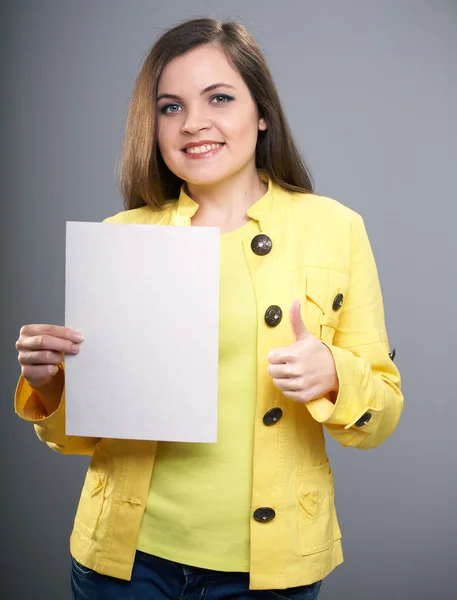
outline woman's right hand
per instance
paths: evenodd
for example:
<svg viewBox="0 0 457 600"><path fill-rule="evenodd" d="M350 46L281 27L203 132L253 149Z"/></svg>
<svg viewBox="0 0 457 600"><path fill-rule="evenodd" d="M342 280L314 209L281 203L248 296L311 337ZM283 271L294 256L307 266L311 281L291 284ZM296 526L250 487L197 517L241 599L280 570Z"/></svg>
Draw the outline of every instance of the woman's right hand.
<svg viewBox="0 0 457 600"><path fill-rule="evenodd" d="M16 345L18 352L18 358L22 374L32 387L40 387L49 383L57 373L59 364L63 361L65 354L77 354L79 350L79 344L83 339L80 333L72 329L56 325L42 324L31 324L22 327Z"/></svg>

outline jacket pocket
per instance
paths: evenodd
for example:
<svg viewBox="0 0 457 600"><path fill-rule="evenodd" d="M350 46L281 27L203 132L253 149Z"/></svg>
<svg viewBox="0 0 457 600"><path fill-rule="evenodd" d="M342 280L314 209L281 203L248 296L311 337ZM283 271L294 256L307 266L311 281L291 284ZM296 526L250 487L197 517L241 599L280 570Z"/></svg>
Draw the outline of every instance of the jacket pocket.
<svg viewBox="0 0 457 600"><path fill-rule="evenodd" d="M110 470L111 458L96 446L94 452L90 465L86 474L82 491L75 518L75 525L85 533L89 537L94 538L103 510L105 501L105 492Z"/></svg>
<svg viewBox="0 0 457 600"><path fill-rule="evenodd" d="M306 284L305 324L311 333L324 342L331 344L339 323L339 319L341 314L344 309L344 304L349 282L349 275L342 271L320 267L307 267Z"/></svg>
<svg viewBox="0 0 457 600"><path fill-rule="evenodd" d="M325 550L331 546L335 540L342 536L338 526L334 505L334 494L333 477L329 461L320 466L296 470L297 516L298 530L301 553L304 556Z"/></svg>

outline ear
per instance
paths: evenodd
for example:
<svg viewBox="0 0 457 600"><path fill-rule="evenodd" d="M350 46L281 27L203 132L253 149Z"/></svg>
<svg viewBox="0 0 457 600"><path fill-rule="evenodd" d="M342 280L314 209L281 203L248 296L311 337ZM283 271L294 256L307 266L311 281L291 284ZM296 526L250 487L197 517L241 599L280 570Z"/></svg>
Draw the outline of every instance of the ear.
<svg viewBox="0 0 457 600"><path fill-rule="evenodd" d="M267 129L267 125L265 119L262 117L260 117L259 120L258 128L260 131L264 131Z"/></svg>

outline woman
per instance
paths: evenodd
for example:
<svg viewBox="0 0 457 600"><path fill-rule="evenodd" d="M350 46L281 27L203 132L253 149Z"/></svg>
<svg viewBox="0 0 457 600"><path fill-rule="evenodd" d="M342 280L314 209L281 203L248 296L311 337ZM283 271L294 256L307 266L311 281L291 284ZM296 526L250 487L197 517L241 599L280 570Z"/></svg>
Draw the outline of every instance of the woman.
<svg viewBox="0 0 457 600"><path fill-rule="evenodd" d="M367 449L380 445L395 429L403 407L399 372L390 358L376 266L361 217L336 201L313 194L310 176L295 146L269 72L258 47L242 25L197 18L164 33L148 54L135 86L126 129L121 182L127 209L106 222L221 227L221 245L219 381L219 432L217 444L192 444L72 437L64 435L65 401L62 353L77 354L81 337L69 328L47 325L23 326L17 345L22 372L16 395L16 412L34 424L38 437L59 453L92 455L71 537L73 598L202 598L221 599L276 598L315 599L322 581L343 560L340 531L336 517L332 474L325 448L323 427L343 445Z"/></svg>

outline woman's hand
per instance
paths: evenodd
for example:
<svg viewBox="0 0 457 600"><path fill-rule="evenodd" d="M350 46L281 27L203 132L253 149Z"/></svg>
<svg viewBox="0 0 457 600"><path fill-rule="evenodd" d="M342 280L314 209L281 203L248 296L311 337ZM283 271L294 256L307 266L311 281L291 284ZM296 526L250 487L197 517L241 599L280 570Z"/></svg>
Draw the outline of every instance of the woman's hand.
<svg viewBox="0 0 457 600"><path fill-rule="evenodd" d="M43 324L24 325L20 331L19 339L15 342L22 374L32 387L40 387L49 383L58 372L58 366L63 360L65 354L75 355L79 350L79 343L83 339L81 334L71 329L62 326Z"/></svg>
<svg viewBox="0 0 457 600"><path fill-rule="evenodd" d="M300 302L297 300L292 304L289 317L295 339L295 343L287 347L277 348L271 351L268 356L269 363L268 372L272 377L274 385L280 389L286 397L296 401L305 403L311 400L337 393L339 388L339 382L332 354L329 348L308 331L300 315Z"/></svg>

